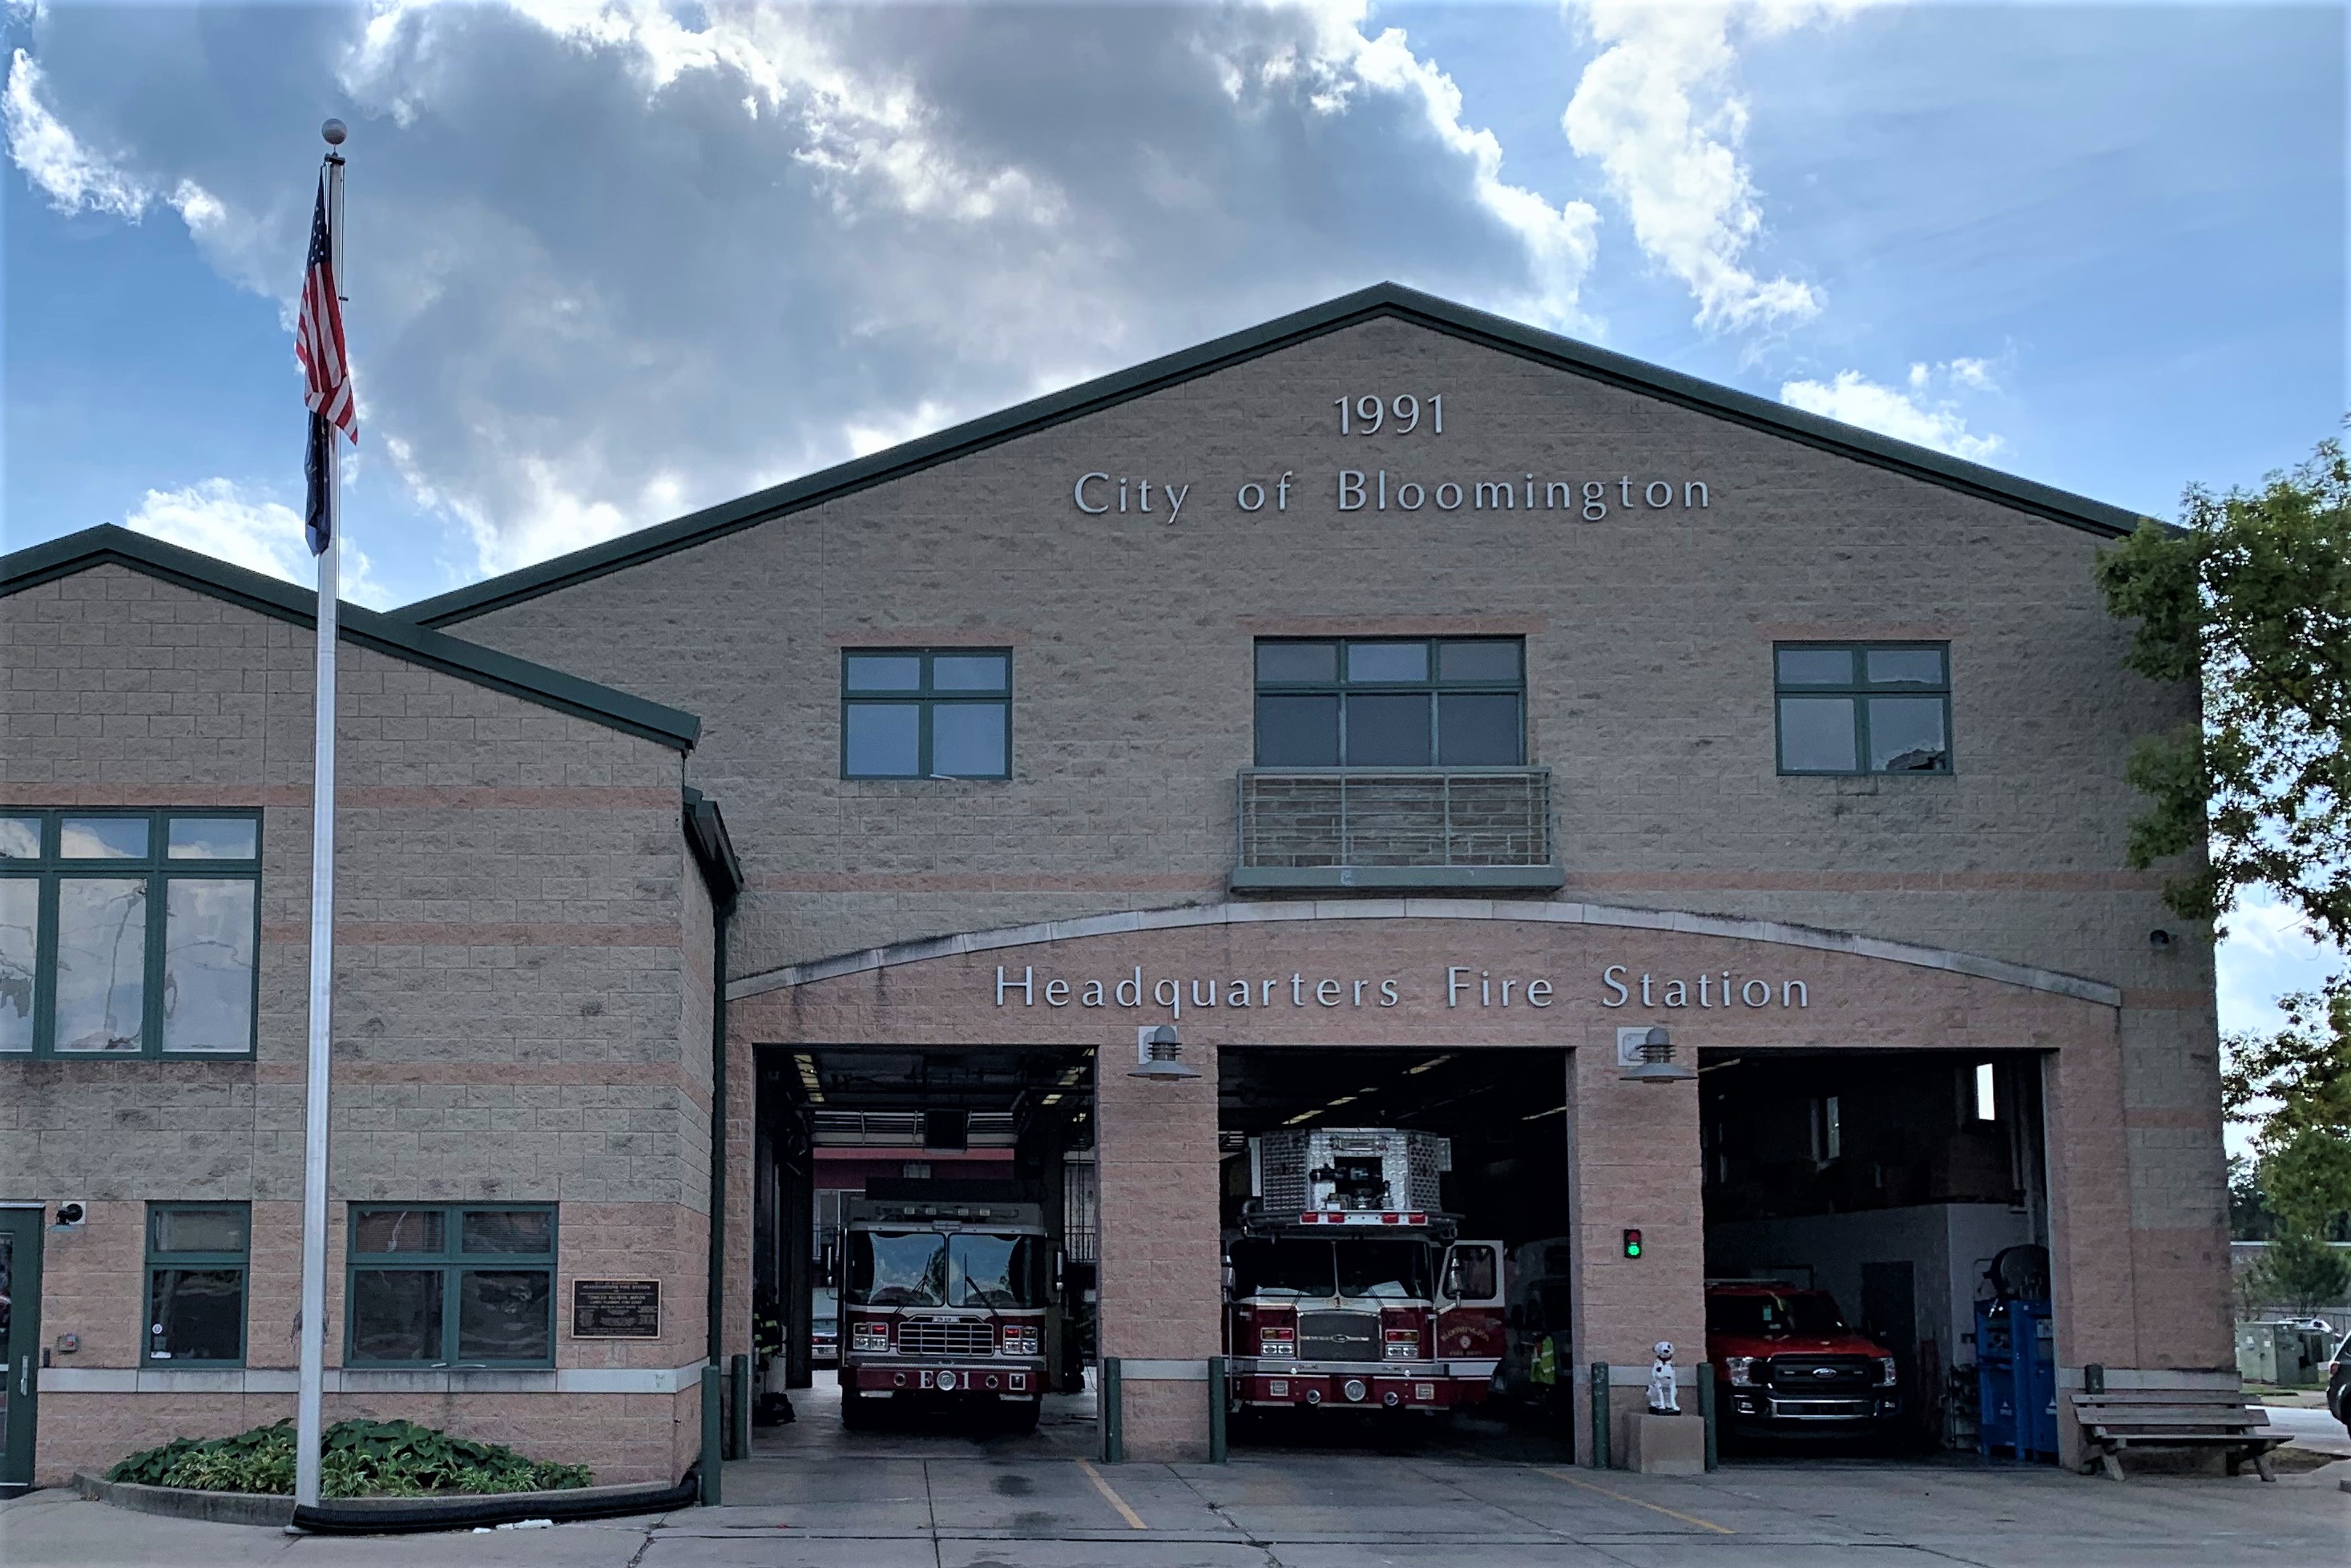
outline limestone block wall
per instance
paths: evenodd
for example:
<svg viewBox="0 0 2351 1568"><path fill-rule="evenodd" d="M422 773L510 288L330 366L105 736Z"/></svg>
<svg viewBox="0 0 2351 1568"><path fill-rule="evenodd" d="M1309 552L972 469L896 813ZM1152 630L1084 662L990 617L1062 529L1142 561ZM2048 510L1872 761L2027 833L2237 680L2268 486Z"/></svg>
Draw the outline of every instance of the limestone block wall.
<svg viewBox="0 0 2351 1568"><path fill-rule="evenodd" d="M2147 1358L2200 1365L2226 1292L2208 1281L2226 1234L2210 948L2162 907L2158 875L2125 866L2126 825L2142 803L2121 776L2130 741L2192 716L2196 695L2133 677L2092 578L2101 538L2000 504L1395 319L1350 326L686 549L472 617L454 631L706 716L693 779L724 800L750 877L734 943L737 980L872 946L1040 922L1216 903L1233 865L1235 771L1252 761L1252 640L1280 635L1512 635L1526 639L1528 760L1550 768L1562 899L1777 920L2001 958L2090 977L2122 990L2113 1148L2147 1291ZM1800 640L1949 642L1956 770L1950 777L1782 778L1775 769L1771 647ZM841 650L893 645L1009 647L1014 664L1013 778L998 783L839 779ZM1332 400L1379 387L1446 396L1446 433L1341 434ZM1468 486L1460 508L1343 507L1346 472ZM1087 472L1155 481L1156 509L1082 513L1073 486ZM1537 504L1478 505L1476 484L1532 478ZM1549 483L1574 480L1575 507L1551 506ZM1649 481L1671 480L1671 504L1649 506ZM1264 506L1245 511L1240 486L1267 486ZM1585 515L1584 483L1599 483L1602 516ZM1166 485L1191 486L1171 517Z"/></svg>
<svg viewBox="0 0 2351 1568"><path fill-rule="evenodd" d="M707 1173L710 908L679 832L681 756L660 744L348 642L340 658L335 1051L329 1364L341 1361L344 1206L350 1202L545 1201L559 1204L557 1370L536 1375L546 1393L376 1385L337 1396L345 1411L405 1415L486 1436L530 1433L535 1455L587 1460L611 1479L674 1479L694 1393L556 1396L559 1378L626 1371L649 1388L701 1356ZM258 1044L252 1058L204 1061L0 1059L0 1198L88 1204L86 1226L51 1238L44 1273L45 1335L80 1336L42 1375L40 1473L47 1480L172 1434L228 1431L292 1412L307 1013L313 646L309 630L119 565L104 565L0 598L0 804L26 807L240 807L262 811ZM247 1367L234 1375L140 1368L144 1207L169 1199L253 1204ZM657 1343L569 1339L569 1281L610 1275L662 1280L667 1317Z"/></svg>

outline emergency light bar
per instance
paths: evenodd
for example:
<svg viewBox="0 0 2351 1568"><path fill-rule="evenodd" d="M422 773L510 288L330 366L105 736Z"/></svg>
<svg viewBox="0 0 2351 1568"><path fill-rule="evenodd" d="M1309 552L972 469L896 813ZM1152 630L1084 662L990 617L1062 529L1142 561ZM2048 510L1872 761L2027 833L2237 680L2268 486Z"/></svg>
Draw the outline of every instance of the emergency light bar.
<svg viewBox="0 0 2351 1568"><path fill-rule="evenodd" d="M1299 1221L1301 1225L1384 1226L1426 1226L1427 1215L1422 1211L1304 1211L1300 1214Z"/></svg>

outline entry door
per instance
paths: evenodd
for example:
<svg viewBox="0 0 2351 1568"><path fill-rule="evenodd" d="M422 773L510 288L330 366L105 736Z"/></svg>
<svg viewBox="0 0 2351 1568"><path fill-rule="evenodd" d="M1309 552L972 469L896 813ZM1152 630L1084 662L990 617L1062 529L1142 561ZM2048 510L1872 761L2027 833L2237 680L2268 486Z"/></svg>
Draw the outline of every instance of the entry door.
<svg viewBox="0 0 2351 1568"><path fill-rule="evenodd" d="M36 1402L39 1364L40 1250L45 1210L37 1208L0 1209L0 1348L6 1378L5 1397L0 1401L0 1495L27 1488L33 1476Z"/></svg>

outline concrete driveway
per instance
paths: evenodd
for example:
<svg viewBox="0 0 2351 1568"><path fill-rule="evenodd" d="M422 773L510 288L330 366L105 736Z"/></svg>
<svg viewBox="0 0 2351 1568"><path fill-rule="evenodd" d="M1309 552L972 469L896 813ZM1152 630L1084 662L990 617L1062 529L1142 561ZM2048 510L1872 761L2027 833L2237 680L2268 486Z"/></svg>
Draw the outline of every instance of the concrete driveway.
<svg viewBox="0 0 2351 1568"><path fill-rule="evenodd" d="M44 1491L0 1507L0 1559L14 1568L159 1568L269 1563L302 1568L577 1566L582 1568L1899 1568L1958 1563L1992 1568L2337 1568L2351 1558L2351 1500L2326 1469L2276 1482L2139 1479L2121 1485L2037 1469L1751 1465L1687 1481L1458 1459L1352 1455L1243 1458L1226 1466L1102 1466L1065 1457L942 1453L926 1458L831 1456L762 1475L758 1459L733 1469L727 1482L758 1500L638 1520L465 1535L297 1539L264 1530L172 1521Z"/></svg>
<svg viewBox="0 0 2351 1568"><path fill-rule="evenodd" d="M496 1568L539 1564L601 1568L2339 1568L2351 1559L2351 1498L2336 1486L2343 1462L2278 1481L2139 1478L2120 1485L2032 1468L1967 1463L1748 1462L1689 1480L1579 1470L1530 1447L1512 1457L1486 1443L1437 1442L1415 1450L1239 1448L1227 1466L1095 1463L1086 1408L1055 1407L1036 1437L923 1427L844 1434L822 1390L795 1425L758 1434L754 1458L726 1467L726 1507L551 1529L418 1537L289 1538L275 1531L159 1520L47 1491L0 1506L0 1562L11 1568L165 1568L263 1563L296 1568Z"/></svg>

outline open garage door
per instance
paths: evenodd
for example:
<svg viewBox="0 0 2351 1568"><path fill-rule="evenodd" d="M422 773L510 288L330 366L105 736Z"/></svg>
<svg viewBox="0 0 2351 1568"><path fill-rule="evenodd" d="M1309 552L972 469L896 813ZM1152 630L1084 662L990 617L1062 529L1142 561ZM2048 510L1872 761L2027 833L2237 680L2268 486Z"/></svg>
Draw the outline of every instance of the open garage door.
<svg viewBox="0 0 2351 1568"><path fill-rule="evenodd" d="M786 1446L824 1441L812 1429L887 1432L891 1440L989 1438L1036 1429L1040 1419L1082 1420L1085 1357L1091 1343L1092 1214L1071 1212L1071 1197L1090 1203L1093 1053L1073 1048L763 1047L754 1278L763 1366L761 1412L774 1427L792 1387L807 1390L790 1405L798 1422Z"/></svg>
<svg viewBox="0 0 2351 1568"><path fill-rule="evenodd" d="M2053 1457L2055 1439L2040 1055L1843 1050L1700 1053L1708 1329L1724 1454L1907 1458L1979 1451L1987 1437L2003 1451Z"/></svg>
<svg viewBox="0 0 2351 1568"><path fill-rule="evenodd" d="M1565 1237L1569 1229L1565 1052L1552 1049L1426 1050L1227 1047L1219 1051L1220 1217L1225 1248L1230 1438L1236 1447L1412 1447L1572 1460L1572 1336Z"/></svg>

